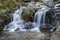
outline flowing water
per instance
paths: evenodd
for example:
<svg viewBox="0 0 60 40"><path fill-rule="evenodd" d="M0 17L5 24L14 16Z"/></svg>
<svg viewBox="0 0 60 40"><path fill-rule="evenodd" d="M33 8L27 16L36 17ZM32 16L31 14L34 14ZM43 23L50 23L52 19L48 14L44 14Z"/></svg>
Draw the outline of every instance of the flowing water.
<svg viewBox="0 0 60 40"><path fill-rule="evenodd" d="M23 8L19 8L21 9L16 10L14 14L13 12L13 22L12 20L10 24L9 22L9 24L5 26L4 30L8 30L10 32L14 32L14 31L19 29L19 31L27 31L27 29L25 29L23 28L27 26L25 26L26 22L24 25L24 21L21 19L22 11L23 13ZM33 22L29 24L28 22L27 24L29 29L28 30L34 32L32 31L40 32L39 27L40 27L43 22L44 24L46 11L49 11L46 9L50 9L46 7L44 7L42 8L36 12L34 18L34 22ZM31 25L33 26L31 27L30 25ZM30 30L30 26L31 28Z"/></svg>
<svg viewBox="0 0 60 40"><path fill-rule="evenodd" d="M23 11L23 8L20 7L19 9L15 11L15 13L14 12L12 16L13 16L13 20L8 25L5 26L5 28L3 30L7 30L7 31L0 32L0 40L40 40L40 38L42 38L43 39L42 37L43 37L43 36L42 37L40 37L42 35L40 34L41 33L39 27L41 27L42 24L45 23L45 16L47 11L49 10L50 8L48 8L47 6L44 5L39 5L40 7L39 8L41 7L41 9L40 9L35 13L35 16L34 16L34 21L31 23L28 22L28 23L24 23L24 20L21 19L21 16ZM28 29L24 29L26 27L26 25L28 26ZM21 31L25 31L25 32L21 32ZM36 32L40 32L40 33L36 33ZM16 30L19 30L19 31L16 31ZM30 27L32 27L31 29ZM32 34L31 32L33 32ZM46 36L44 36L45 38ZM38 8L38 7L37 7ZM16 31L16 32L15 31ZM28 32L27 32L28 31ZM39 38L40 37L40 38ZM36 38L36 39L35 39Z"/></svg>
<svg viewBox="0 0 60 40"><path fill-rule="evenodd" d="M9 32L13 32L17 30L19 30L19 31L28 31L28 30L33 32L33 31L40 32L39 27L41 27L42 24L45 23L45 20L46 19L45 16L46 16L46 13L50 8L45 5L45 4L39 4L39 3L36 3L35 6L32 4L29 3L29 5L25 8L24 7L20 7L19 9L15 11L15 13L14 12L12 16L13 16L13 20L11 21L12 22L5 26L4 30L10 31ZM24 20L21 19L21 15L22 15L23 9L27 9L27 7L29 8L32 7L32 8L35 7L35 8L40 8L40 9L38 9L38 11L35 13L34 20L33 22L28 22L28 23L25 23ZM29 27L26 30L25 27ZM45 2L45 1L44 1ZM36 6L36 7L35 6ZM40 8L41 7L41 8Z"/></svg>
<svg viewBox="0 0 60 40"><path fill-rule="evenodd" d="M24 27L23 22L22 18L21 20L21 16L23 9L21 8L16 11L15 12L14 14L13 12L13 21L7 25L5 26L4 30L6 30L11 31L11 32L16 30L17 28Z"/></svg>

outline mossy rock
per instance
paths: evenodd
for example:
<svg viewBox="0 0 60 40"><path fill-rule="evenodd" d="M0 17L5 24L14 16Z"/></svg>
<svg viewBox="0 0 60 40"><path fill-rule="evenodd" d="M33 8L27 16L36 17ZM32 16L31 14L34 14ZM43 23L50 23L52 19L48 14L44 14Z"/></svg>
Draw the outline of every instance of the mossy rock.
<svg viewBox="0 0 60 40"><path fill-rule="evenodd" d="M22 20L23 18L26 22L28 20L32 22L34 21L34 17L36 12L37 12L37 9L26 9L28 10L24 10L22 14Z"/></svg>
<svg viewBox="0 0 60 40"><path fill-rule="evenodd" d="M2 31L4 27L0 27L0 31Z"/></svg>
<svg viewBox="0 0 60 40"><path fill-rule="evenodd" d="M26 21L27 22L32 22L33 20L33 18L27 13L23 13L22 15L22 19Z"/></svg>
<svg viewBox="0 0 60 40"><path fill-rule="evenodd" d="M35 13L36 13L38 9L29 9L29 14L34 20Z"/></svg>
<svg viewBox="0 0 60 40"><path fill-rule="evenodd" d="M35 10L34 9L30 9L29 12L29 13L32 17L35 13Z"/></svg>

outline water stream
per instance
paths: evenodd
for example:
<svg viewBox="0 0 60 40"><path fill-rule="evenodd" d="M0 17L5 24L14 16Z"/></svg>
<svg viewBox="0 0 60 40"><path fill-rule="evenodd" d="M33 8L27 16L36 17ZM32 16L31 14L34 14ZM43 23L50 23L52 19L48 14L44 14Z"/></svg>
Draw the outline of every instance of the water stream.
<svg viewBox="0 0 60 40"><path fill-rule="evenodd" d="M18 27L20 31L28 31L25 29L23 29L25 26L24 22L21 18L21 13L22 15L23 8L19 8L21 9L16 10L14 14L13 12L13 21L7 25L5 26L4 30L9 30L7 31L12 32L18 29ZM34 18L34 22L31 23L32 26L34 26L30 29L27 30L32 31L40 32L39 28L41 24L42 24L45 19L46 18L43 18L46 13L45 9L46 10L46 8L44 9L43 7L42 9L38 10L35 14ZM27 24L29 29L31 26L29 26L30 24L28 26L28 22ZM34 27L34 28L33 29L33 27Z"/></svg>
<svg viewBox="0 0 60 40"><path fill-rule="evenodd" d="M24 8L22 7L21 7L14 12L16 13L13 13L12 17L13 15L13 22L12 20L10 24L9 22L9 24L5 26L4 30L8 30L9 32L13 32L17 30L18 28L20 32L21 31L29 31L27 30L34 32L32 31L40 32L39 28L44 22L45 24L45 19L46 13L50 8L43 4L41 5L38 6L40 7L36 6L36 8L42 7L40 8L42 9L37 9L39 10L35 13L34 20L32 23L28 23L30 22L24 24L24 20L21 19L21 16ZM25 29L25 26L26 28L28 26L28 29ZM28 9L30 7L29 5ZM39 3L38 2L38 4L39 4ZM37 4L36 3L36 5L37 5ZM34 7L34 6L33 5L33 7ZM26 8L27 10L27 7ZM26 26L26 25L27 25L27 26Z"/></svg>

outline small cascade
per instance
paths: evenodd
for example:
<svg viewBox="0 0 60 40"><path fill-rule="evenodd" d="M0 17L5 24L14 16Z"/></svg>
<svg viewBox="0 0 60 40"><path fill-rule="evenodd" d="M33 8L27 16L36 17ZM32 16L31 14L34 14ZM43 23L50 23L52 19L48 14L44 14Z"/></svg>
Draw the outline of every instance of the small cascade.
<svg viewBox="0 0 60 40"><path fill-rule="evenodd" d="M23 9L21 8L17 10L16 10L14 14L13 12L13 21L7 25L5 26L4 30L7 30L12 32L16 30L17 28L24 27L23 22L22 18L21 20L21 16Z"/></svg>
<svg viewBox="0 0 60 40"><path fill-rule="evenodd" d="M44 22L45 24L45 17L46 13L50 8L46 6L43 4L40 5L35 7L36 8L41 8L39 9L38 10L35 14L34 18L34 22L31 22L25 23L24 20L21 19L21 14L22 16L23 9L27 9L31 7L26 8L28 7L24 8L26 7L20 7L20 9L16 10L15 13L13 13L12 17L13 15L13 21L7 25L5 26L4 30L8 30L9 32L13 32L19 29L19 31L28 31L28 30L32 32L36 31L34 32L40 32L39 26L40 27ZM32 7L34 7L33 5ZM36 5L37 5L37 4L36 3ZM25 30L25 28L26 28L26 29Z"/></svg>
<svg viewBox="0 0 60 40"><path fill-rule="evenodd" d="M45 8L44 10L43 8L41 9L36 12L34 18L35 16L34 21L33 23L32 23L34 27L35 28L30 29L30 31L33 31L40 32L39 28L44 22L45 24L45 17L46 13L49 9L50 8Z"/></svg>
<svg viewBox="0 0 60 40"><path fill-rule="evenodd" d="M34 28L29 30L33 31L40 32L39 28L40 26L43 22L43 18L42 18L44 13L43 12L43 11L38 10L35 14L35 16L33 24Z"/></svg>

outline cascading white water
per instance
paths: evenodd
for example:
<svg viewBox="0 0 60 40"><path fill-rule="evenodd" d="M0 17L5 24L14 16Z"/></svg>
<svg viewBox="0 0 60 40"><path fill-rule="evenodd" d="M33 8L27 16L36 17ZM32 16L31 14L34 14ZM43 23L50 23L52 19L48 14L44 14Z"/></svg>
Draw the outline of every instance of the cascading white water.
<svg viewBox="0 0 60 40"><path fill-rule="evenodd" d="M34 22L32 23L34 27L35 28L30 29L30 31L31 31L34 32L32 31L40 32L39 28L44 22L45 24L45 18L46 12L50 9L46 7L47 8L42 8L35 13L35 15Z"/></svg>
<svg viewBox="0 0 60 40"><path fill-rule="evenodd" d="M42 22L43 18L42 18L44 13L43 12L43 11L38 10L35 14L35 16L33 24L34 28L30 29L30 31L33 31L40 32L39 28L41 24L43 21Z"/></svg>
<svg viewBox="0 0 60 40"><path fill-rule="evenodd" d="M16 10L14 14L13 12L13 21L7 25L5 26L4 30L7 30L11 32L15 31L17 28L23 28L24 27L23 22L22 18L21 20L21 16L23 9L24 8L19 8L21 9Z"/></svg>
<svg viewBox="0 0 60 40"><path fill-rule="evenodd" d="M28 30L32 32L35 31L36 32L40 32L39 27L40 27L43 22L44 24L45 18L46 10L47 12L49 8L48 7L44 5L40 5L41 9L38 10L35 14L34 18L34 22L33 22L30 24L34 27L30 29L25 29L23 28L27 26L25 26L26 22L24 25L24 22L21 18L22 10L23 12L23 7L15 11L15 13L13 13L13 21L7 25L5 26L4 30L8 30L9 32L13 32L17 29L19 28L20 31L27 31ZM31 25L27 23L28 26L31 27L28 25ZM43 6L43 7L42 8L42 6Z"/></svg>

